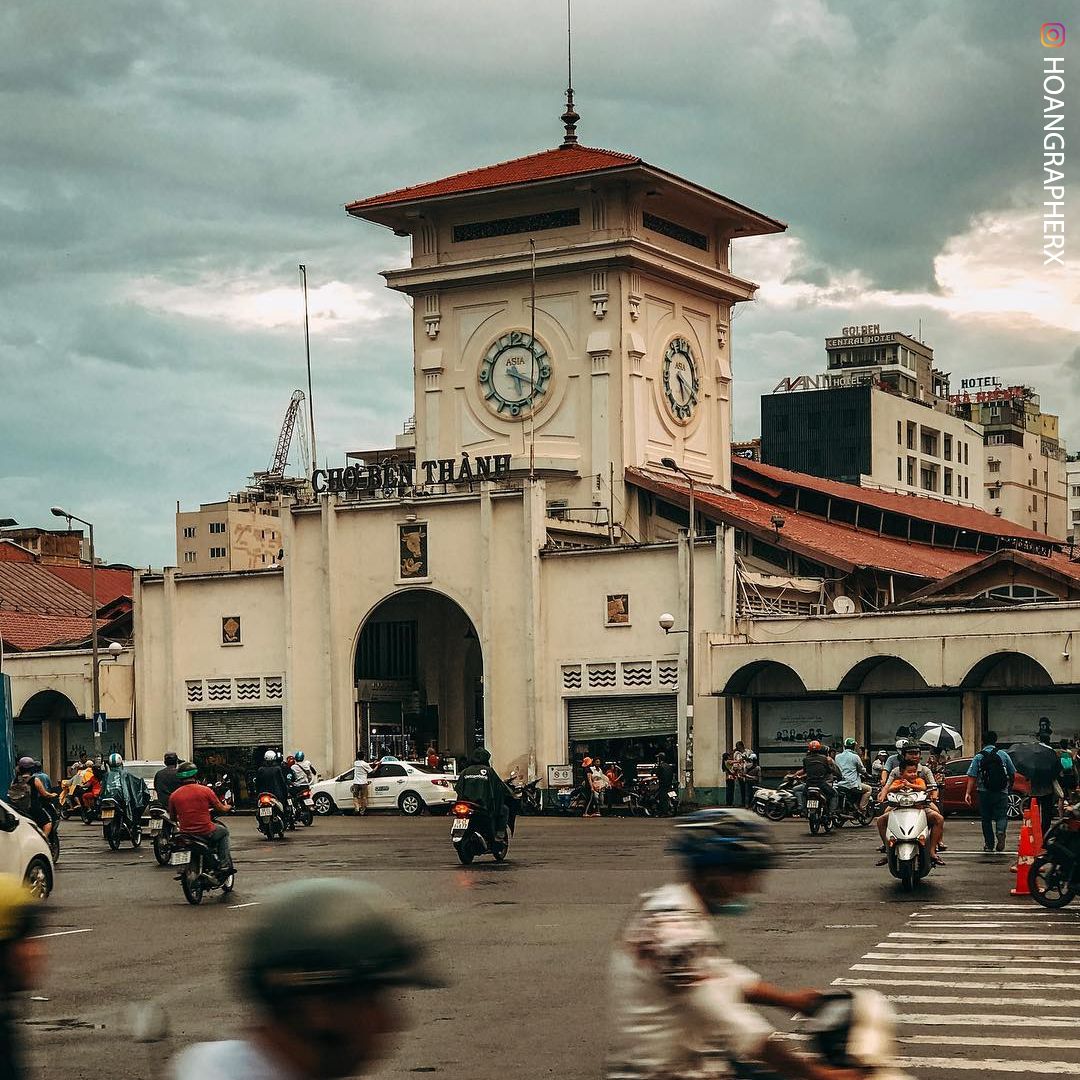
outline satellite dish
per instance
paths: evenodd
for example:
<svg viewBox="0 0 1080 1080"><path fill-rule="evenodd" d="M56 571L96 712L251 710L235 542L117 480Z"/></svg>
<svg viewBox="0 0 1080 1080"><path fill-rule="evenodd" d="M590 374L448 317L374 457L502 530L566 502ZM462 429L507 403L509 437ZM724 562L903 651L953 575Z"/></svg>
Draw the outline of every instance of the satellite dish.
<svg viewBox="0 0 1080 1080"><path fill-rule="evenodd" d="M849 615L855 613L856 609L855 602L848 596L842 595L835 598L832 605L834 613L844 615Z"/></svg>

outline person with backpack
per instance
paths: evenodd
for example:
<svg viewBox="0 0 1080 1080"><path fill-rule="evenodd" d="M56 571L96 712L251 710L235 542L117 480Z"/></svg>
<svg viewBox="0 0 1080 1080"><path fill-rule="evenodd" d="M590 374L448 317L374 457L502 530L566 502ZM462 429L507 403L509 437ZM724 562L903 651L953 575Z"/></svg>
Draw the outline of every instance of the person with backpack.
<svg viewBox="0 0 1080 1080"><path fill-rule="evenodd" d="M56 795L46 789L40 778L35 775L36 761L25 755L17 762L17 771L8 789L7 800L11 806L21 814L33 820L47 837L53 830L53 818L48 808L49 801L56 799Z"/></svg>
<svg viewBox="0 0 1080 1080"><path fill-rule="evenodd" d="M986 734L986 745L974 757L967 773L967 784L964 800L967 805L973 805L973 796L977 785L979 800L979 809L984 841L984 852L1004 851L1006 842L1008 798L1016 772L1015 766L1007 753L996 748L997 734L989 730Z"/></svg>

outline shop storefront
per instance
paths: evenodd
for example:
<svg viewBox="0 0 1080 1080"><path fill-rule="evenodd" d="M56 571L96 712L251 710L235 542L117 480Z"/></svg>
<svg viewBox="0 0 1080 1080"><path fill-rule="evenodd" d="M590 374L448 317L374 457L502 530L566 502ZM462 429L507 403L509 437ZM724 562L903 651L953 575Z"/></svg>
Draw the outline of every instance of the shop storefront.
<svg viewBox="0 0 1080 1080"><path fill-rule="evenodd" d="M282 709L278 707L192 710L190 714L194 761L205 779L213 781L225 773L229 774L238 805L249 805L255 794L249 790L250 779L267 749L283 749Z"/></svg>
<svg viewBox="0 0 1080 1080"><path fill-rule="evenodd" d="M654 764L658 752L663 752L669 762L678 765L677 739L678 699L674 694L567 698L567 730L569 746L569 762L579 769L584 756L598 757L605 763L618 763L626 777L635 777L638 764Z"/></svg>

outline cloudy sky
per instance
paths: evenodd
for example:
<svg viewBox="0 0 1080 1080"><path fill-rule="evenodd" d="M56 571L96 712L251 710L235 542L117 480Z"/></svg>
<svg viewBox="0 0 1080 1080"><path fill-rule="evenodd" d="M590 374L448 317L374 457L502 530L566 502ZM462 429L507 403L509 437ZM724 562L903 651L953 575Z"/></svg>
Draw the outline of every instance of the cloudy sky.
<svg viewBox="0 0 1080 1080"><path fill-rule="evenodd" d="M297 263L308 265L319 456L340 460L345 449L386 444L412 410L409 313L404 299L383 289L378 270L405 264L406 242L343 214L346 201L557 145L566 75L563 0L310 0L305 4L179 0L6 0L0 11L0 352L4 408L0 426L0 515L50 527L55 502L96 522L102 555L144 566L174 562L174 507L220 498L269 462L289 395L306 380ZM783 376L821 369L824 337L853 321L917 328L953 377L986 373L1033 384L1080 449L1080 238L1066 267L1043 267L1041 249L1042 25L1076 5L1006 0L671 0L575 0L575 81L584 144L627 151L790 223L787 235L736 244L735 270L762 283L757 303L744 306L733 326L737 436L757 435L758 398ZM1070 145L1079 148L1080 94L1065 95ZM1080 236L1080 184L1072 185L1068 214Z"/></svg>

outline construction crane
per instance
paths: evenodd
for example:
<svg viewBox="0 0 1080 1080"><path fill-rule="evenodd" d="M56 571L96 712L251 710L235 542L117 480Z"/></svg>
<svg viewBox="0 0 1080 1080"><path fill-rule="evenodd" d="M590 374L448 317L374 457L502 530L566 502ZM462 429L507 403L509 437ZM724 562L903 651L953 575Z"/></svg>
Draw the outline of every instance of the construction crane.
<svg viewBox="0 0 1080 1080"><path fill-rule="evenodd" d="M297 389L293 393L286 411L273 457L268 470L255 472L252 477L253 487L266 494L288 491L296 492L308 483L310 465L305 417L301 407L305 400L304 391ZM298 416L299 420L299 437L303 472L300 478L285 478L285 471Z"/></svg>

